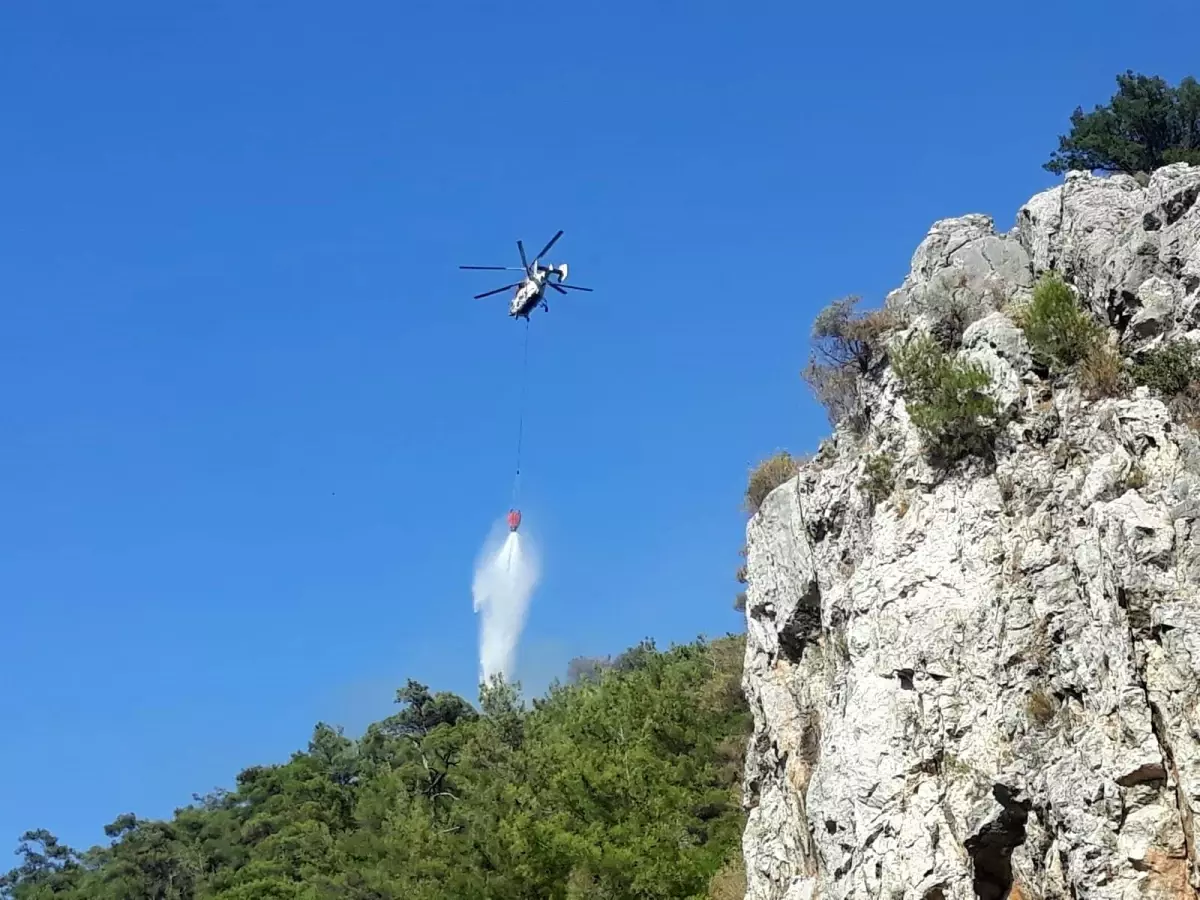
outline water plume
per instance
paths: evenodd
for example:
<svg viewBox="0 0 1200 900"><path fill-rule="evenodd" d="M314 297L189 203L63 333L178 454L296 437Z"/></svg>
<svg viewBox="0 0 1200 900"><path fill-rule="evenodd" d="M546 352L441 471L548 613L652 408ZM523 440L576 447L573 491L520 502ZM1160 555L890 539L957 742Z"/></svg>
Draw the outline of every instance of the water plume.
<svg viewBox="0 0 1200 900"><path fill-rule="evenodd" d="M475 611L480 614L480 658L481 680L488 684L496 674L511 683L519 639L524 626L530 598L540 577L540 565L536 550L528 535L509 530L505 523L499 523L488 538L476 562L472 589Z"/></svg>

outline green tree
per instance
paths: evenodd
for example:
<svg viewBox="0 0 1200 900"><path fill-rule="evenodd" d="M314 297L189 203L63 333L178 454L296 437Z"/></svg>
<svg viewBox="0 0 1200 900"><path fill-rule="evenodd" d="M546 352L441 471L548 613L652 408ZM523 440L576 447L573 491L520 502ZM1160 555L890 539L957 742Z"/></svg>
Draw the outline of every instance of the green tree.
<svg viewBox="0 0 1200 900"><path fill-rule="evenodd" d="M900 380L909 416L922 438L927 455L935 465L948 466L968 456L988 456L1000 428L996 403L988 391L990 376L978 363L968 362L948 353L929 335L921 334L893 354L894 369Z"/></svg>
<svg viewBox="0 0 1200 900"><path fill-rule="evenodd" d="M79 854L67 846L60 843L55 835L44 829L29 830L21 836L17 852L22 859L21 865L0 878L0 896L17 898L15 900L40 900L53 897L70 896L81 880L83 867Z"/></svg>
<svg viewBox="0 0 1200 900"><path fill-rule="evenodd" d="M454 725L462 718L472 718L477 714L465 700L449 692L431 693L426 686L410 678L405 687L397 691L396 703L405 705L404 709L385 721L384 726L390 733L424 737L441 725Z"/></svg>
<svg viewBox="0 0 1200 900"><path fill-rule="evenodd" d="M489 730L495 738L515 750L522 744L524 733L524 710L521 703L519 683L507 683L500 675L495 675L490 682L480 686L480 707Z"/></svg>
<svg viewBox="0 0 1200 900"><path fill-rule="evenodd" d="M1087 114L1078 106L1072 115L1070 133L1059 137L1059 147L1044 166L1048 171L1060 174L1070 170L1095 172L1148 173L1164 165L1176 162L1200 163L1200 84L1191 76L1186 77L1174 88L1160 77L1127 72L1116 77L1117 89L1107 105L1098 105Z"/></svg>
<svg viewBox="0 0 1200 900"><path fill-rule="evenodd" d="M133 900L193 900L203 866L193 847L180 838L175 822L144 821L131 814L124 814L105 827L106 834L115 839L114 850L104 870L105 893L101 896Z"/></svg>
<svg viewBox="0 0 1200 900"><path fill-rule="evenodd" d="M1104 339L1104 328L1083 309L1069 286L1057 274L1049 273L1039 279L1029 303L1020 311L1018 324L1024 329L1036 362L1057 373L1065 372L1087 358Z"/></svg>

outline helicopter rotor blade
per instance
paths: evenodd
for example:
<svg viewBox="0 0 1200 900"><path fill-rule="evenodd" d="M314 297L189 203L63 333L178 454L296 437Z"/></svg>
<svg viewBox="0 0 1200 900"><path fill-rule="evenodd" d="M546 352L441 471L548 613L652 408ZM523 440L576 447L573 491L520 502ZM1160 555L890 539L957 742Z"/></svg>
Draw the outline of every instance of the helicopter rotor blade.
<svg viewBox="0 0 1200 900"><path fill-rule="evenodd" d="M501 270L524 271L519 267L493 266L477 266L461 265L459 269L478 270Z"/></svg>
<svg viewBox="0 0 1200 900"><path fill-rule="evenodd" d="M594 289L577 285L569 284L562 284L561 286L557 284L553 284L553 286L561 290L575 290L579 291L592 292Z"/></svg>
<svg viewBox="0 0 1200 900"><path fill-rule="evenodd" d="M557 284L553 282L547 282L547 286L548 286L565 295L566 291L561 287Z"/></svg>
<svg viewBox="0 0 1200 900"><path fill-rule="evenodd" d="M536 256L535 259L540 259L546 254L562 235L564 232L560 229L555 235Z"/></svg>
<svg viewBox="0 0 1200 900"><path fill-rule="evenodd" d="M522 282L517 282L480 294L474 295L474 299L479 299L494 295L518 286Z"/></svg>
<svg viewBox="0 0 1200 900"><path fill-rule="evenodd" d="M529 266L523 246L523 242L521 240L517 240L517 244L521 260L525 271L529 272Z"/></svg>

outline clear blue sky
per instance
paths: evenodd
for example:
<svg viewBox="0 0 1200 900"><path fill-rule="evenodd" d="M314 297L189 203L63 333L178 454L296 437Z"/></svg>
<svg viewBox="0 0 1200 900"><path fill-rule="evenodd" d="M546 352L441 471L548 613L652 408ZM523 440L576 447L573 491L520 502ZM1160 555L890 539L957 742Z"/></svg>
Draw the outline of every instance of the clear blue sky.
<svg viewBox="0 0 1200 900"><path fill-rule="evenodd" d="M1126 66L1176 79L1195 61L1182 35L1200 30L1195 3L1166 0L1154 15L1132 16L1129 3L645 3L154 2L62 0L1 10L0 298L3 308L0 570L4 641L0 661L0 846L35 825L87 846L119 812L161 816L251 764L285 760L323 719L356 731L383 714L406 676L474 697L477 628L469 591L474 554L510 499L522 326L505 317L506 298L470 299L501 281L458 264L513 264L518 236L532 251L562 227L559 255L595 294L558 297L532 323L523 505L547 560L522 647L521 678L537 692L575 655L616 652L649 635L663 644L742 628L731 607L745 519L738 508L748 466L777 447L810 451L827 426L799 378L813 311L841 294L860 293L873 305L902 278L915 245L937 217L989 212L1007 229L1021 201L1056 180L1040 169L1074 106L1106 101Z"/></svg>

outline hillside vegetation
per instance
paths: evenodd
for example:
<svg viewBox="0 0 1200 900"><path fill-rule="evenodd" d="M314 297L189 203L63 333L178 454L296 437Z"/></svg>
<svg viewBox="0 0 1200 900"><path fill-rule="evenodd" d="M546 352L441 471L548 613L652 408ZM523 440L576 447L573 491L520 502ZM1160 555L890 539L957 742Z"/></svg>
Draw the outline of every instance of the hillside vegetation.
<svg viewBox="0 0 1200 900"><path fill-rule="evenodd" d="M507 898L677 898L740 897L741 769L751 719L740 687L743 641L740 636L660 650L646 642L567 686L558 684L526 710L513 686L496 683L481 692L479 707L411 681L396 694L400 710L353 741L324 724L316 726L308 748L281 765L253 766L238 774L235 790L207 795L164 822L122 814L104 829L112 844L81 853L62 845L47 831L28 832L17 850L23 862L0 882L0 895L13 900L323 900L503 900Z"/></svg>

